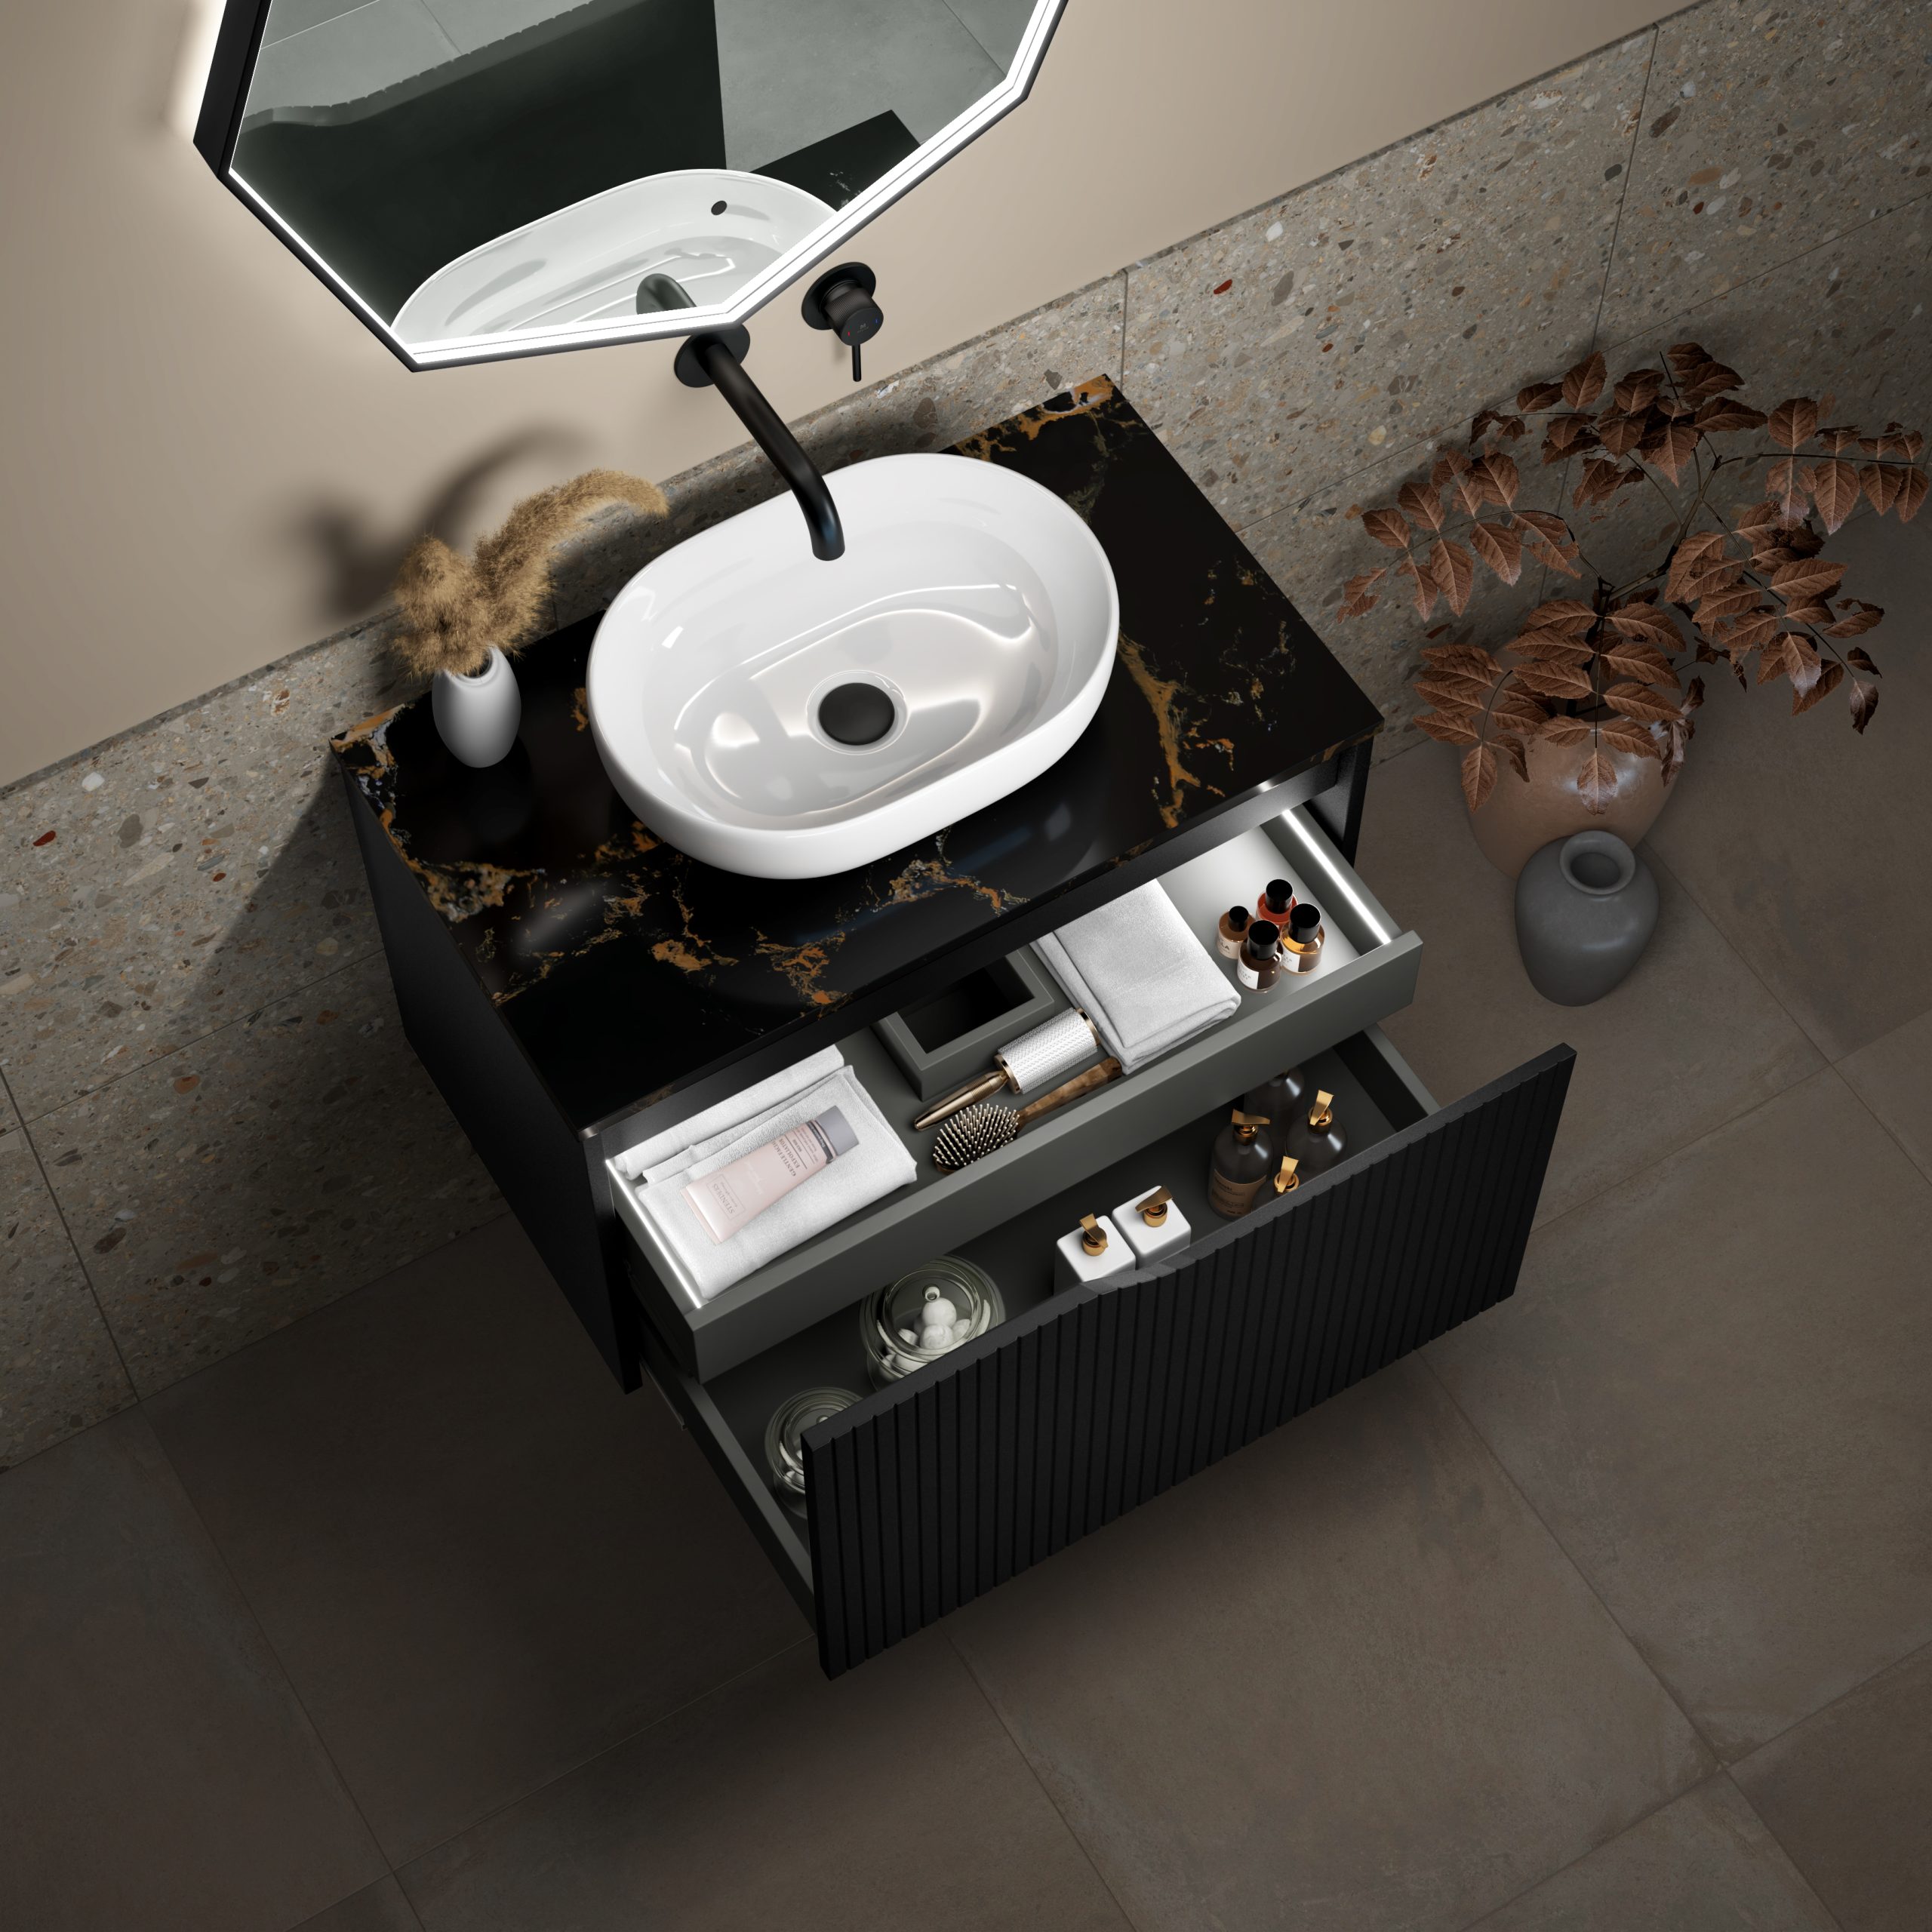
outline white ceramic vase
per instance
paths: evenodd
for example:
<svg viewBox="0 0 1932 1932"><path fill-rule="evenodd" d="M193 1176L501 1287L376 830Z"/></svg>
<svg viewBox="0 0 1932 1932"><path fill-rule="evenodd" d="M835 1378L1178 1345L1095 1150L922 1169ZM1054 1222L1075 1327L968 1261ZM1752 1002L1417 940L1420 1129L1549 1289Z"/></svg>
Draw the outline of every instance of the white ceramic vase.
<svg viewBox="0 0 1932 1932"><path fill-rule="evenodd" d="M454 757L470 767L481 768L495 765L507 755L515 740L521 718L520 692L513 669L503 653L493 647L485 666L475 674L457 675L440 670L435 675L432 690L432 715L442 742Z"/></svg>

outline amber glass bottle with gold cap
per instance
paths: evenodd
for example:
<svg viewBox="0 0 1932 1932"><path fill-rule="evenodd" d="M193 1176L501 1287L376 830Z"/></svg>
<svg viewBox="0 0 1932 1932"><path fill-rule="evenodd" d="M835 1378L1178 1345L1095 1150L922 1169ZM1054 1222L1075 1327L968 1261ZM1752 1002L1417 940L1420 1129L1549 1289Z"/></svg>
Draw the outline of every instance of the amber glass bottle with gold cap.
<svg viewBox="0 0 1932 1932"><path fill-rule="evenodd" d="M1211 1208L1225 1218L1238 1218L1256 1207L1275 1166L1275 1154L1266 1116L1235 1109L1229 1123L1217 1137L1211 1154L1208 1192Z"/></svg>
<svg viewBox="0 0 1932 1932"><path fill-rule="evenodd" d="M1335 1112L1334 1095L1318 1089L1307 1111L1297 1118L1289 1133L1284 1151L1295 1156L1299 1163L1298 1172L1303 1180L1325 1171L1343 1158L1346 1146L1346 1134Z"/></svg>

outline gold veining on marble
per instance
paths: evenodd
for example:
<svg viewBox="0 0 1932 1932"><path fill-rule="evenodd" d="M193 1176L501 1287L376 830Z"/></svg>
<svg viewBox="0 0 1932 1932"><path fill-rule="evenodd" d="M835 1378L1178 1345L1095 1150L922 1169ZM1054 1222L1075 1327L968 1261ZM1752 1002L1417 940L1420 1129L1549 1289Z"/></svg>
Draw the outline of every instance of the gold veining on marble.
<svg viewBox="0 0 1932 1932"><path fill-rule="evenodd" d="M1183 791L1191 787L1219 797L1221 789L1207 783L1183 763L1183 743L1192 743L1191 728L1184 726L1176 705L1185 688L1177 680L1161 680L1149 669L1141 648L1123 632L1118 639L1118 655L1148 704L1154 718L1168 778L1169 796L1159 808L1164 824L1171 829L1178 824L1182 814Z"/></svg>

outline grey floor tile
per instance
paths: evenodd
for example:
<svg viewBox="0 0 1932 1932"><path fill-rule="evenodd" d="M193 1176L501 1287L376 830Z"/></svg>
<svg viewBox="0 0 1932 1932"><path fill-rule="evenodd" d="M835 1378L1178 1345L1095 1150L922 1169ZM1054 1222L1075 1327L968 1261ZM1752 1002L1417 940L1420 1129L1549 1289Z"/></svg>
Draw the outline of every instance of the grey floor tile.
<svg viewBox="0 0 1932 1932"><path fill-rule="evenodd" d="M1932 59L1932 8L1920 0L1835 0L1831 5L1766 8L1755 0L1721 0L1684 9L1662 23L1603 310L1602 340L1617 342L1685 306L1687 291L1713 295L1927 190L1932 182L1922 137L1928 113L1927 61Z"/></svg>
<svg viewBox="0 0 1932 1932"><path fill-rule="evenodd" d="M949 1627L979 1679L1140 1932L1221 1925L1346 1932L1460 1927L1708 1774L1709 1755L1423 1365L1398 1364L958 1613Z"/></svg>
<svg viewBox="0 0 1932 1932"><path fill-rule="evenodd" d="M1829 1069L1544 1229L1534 1238L1517 1296L1492 1317L1432 1343L1428 1355L1462 1407L1659 1673L1723 1755L1738 1758L1932 1638L1932 1518L1924 1509L1925 1470L1932 1465L1932 1315L1923 1259L1932 1243L1932 1189Z"/></svg>
<svg viewBox="0 0 1932 1932"><path fill-rule="evenodd" d="M1038 0L946 0L946 4L1002 71L1009 71L1022 37L1038 8Z"/></svg>
<svg viewBox="0 0 1932 1932"><path fill-rule="evenodd" d="M420 1922L395 1877L389 1875L303 1923L295 1932L423 1932Z"/></svg>
<svg viewBox="0 0 1932 1932"><path fill-rule="evenodd" d="M378 954L46 1117L31 1129L131 1375L143 1395L152 1392L501 1212L500 1197L404 1038L384 961Z"/></svg>
<svg viewBox="0 0 1932 1932"><path fill-rule="evenodd" d="M0 1471L110 1414L134 1401L134 1393L29 1140L3 1088L0 1090Z"/></svg>
<svg viewBox="0 0 1932 1932"><path fill-rule="evenodd" d="M97 746L86 761L63 766L1 795L0 1057L16 1100L29 1121L321 977L378 943L340 783L326 766L322 741L303 732L294 694L306 688L272 676ZM303 660L303 677L314 680L320 668Z"/></svg>
<svg viewBox="0 0 1932 1932"><path fill-rule="evenodd" d="M421 0L371 0L350 11L323 20L263 48L252 73L246 107L251 115L281 106L330 105L361 100L455 59L457 50Z"/></svg>
<svg viewBox="0 0 1932 1932"><path fill-rule="evenodd" d="M1002 72L943 0L715 0L726 158L733 168L755 169L886 112L894 112L918 140L928 140L999 83Z"/></svg>
<svg viewBox="0 0 1932 1932"><path fill-rule="evenodd" d="M1912 525L1873 515L1846 525L1827 553L1847 565L1843 589L1886 607L1886 620L1863 640L1881 670L1880 707L1861 739L1835 698L1795 718L1782 688L1742 691L1715 678L1674 800L1647 842L1821 1048L1833 1060L1858 1049L1932 1007L1932 792L1924 783L1924 746L1932 725L1932 521L1923 512Z"/></svg>
<svg viewBox="0 0 1932 1932"><path fill-rule="evenodd" d="M782 1925L799 1932L995 1932L995 1928L1127 1932L1125 1920L942 1635L929 1632L831 1684L802 1644L401 1871L402 1881L428 1932L696 1932Z"/></svg>
<svg viewBox="0 0 1932 1932"><path fill-rule="evenodd" d="M1573 1044L1578 1056L1540 1213L1546 1220L1816 1072L1822 1058L1734 950L1664 869L1657 871L1662 906L1657 936L1632 974L1607 998L1588 1008L1561 1008L1543 999L1527 982L1515 940L1512 883L1487 863L1470 835L1452 752L1430 743L1378 768L1370 789L1361 851L1361 869L1393 916L1422 936L1425 948L1417 1001L1384 1023L1391 1037L1440 1100L1454 1100L1558 1042ZM1666 817L1693 808L1681 798L1666 807Z"/></svg>
<svg viewBox="0 0 1932 1932"><path fill-rule="evenodd" d="M1835 1914L1844 1932L1922 1932L1932 1915L1932 1651L1925 1651L1884 1672L1738 1763L1732 1774L1752 1804Z"/></svg>
<svg viewBox="0 0 1932 1932"><path fill-rule="evenodd" d="M801 1637L800 1616L697 1452L651 1390L622 1395L520 1231L505 1219L435 1253L150 1402L154 1425L392 1860L411 1857Z"/></svg>
<svg viewBox="0 0 1932 1932"><path fill-rule="evenodd" d="M1238 529L1387 454L1432 436L1465 432L1475 411L1572 364L1591 343L1653 36L1646 32L1198 236L1130 270L1126 387L1189 472Z"/></svg>
<svg viewBox="0 0 1932 1932"><path fill-rule="evenodd" d="M1897 1139L1929 1179L1932 1179L1932 1011L1929 1011L1849 1056L1840 1065L1840 1071L1878 1118Z"/></svg>
<svg viewBox="0 0 1932 1932"><path fill-rule="evenodd" d="M1721 1774L1668 1805L1472 1927L1469 1932L1840 1932L1808 1884L1728 1779Z"/></svg>
<svg viewBox="0 0 1932 1932"><path fill-rule="evenodd" d="M383 1863L282 1673L140 1414L131 1411L58 1446L0 1479L0 1814L7 1820L0 1875L0 1918L31 1932L251 1932L288 1927L383 1875Z"/></svg>

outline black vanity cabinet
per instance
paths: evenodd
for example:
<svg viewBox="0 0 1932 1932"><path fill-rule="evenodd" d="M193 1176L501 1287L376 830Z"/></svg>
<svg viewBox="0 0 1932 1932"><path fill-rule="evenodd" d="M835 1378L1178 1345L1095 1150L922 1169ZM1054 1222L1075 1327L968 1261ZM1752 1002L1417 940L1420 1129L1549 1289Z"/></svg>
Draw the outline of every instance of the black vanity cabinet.
<svg viewBox="0 0 1932 1932"><path fill-rule="evenodd" d="M961 445L960 457L1012 464L1076 505L1111 557L1121 595L1120 654L1102 710L1075 749L1031 786L932 839L844 877L777 886L716 872L661 844L614 798L585 728L583 670L594 624L558 633L521 657L522 737L503 767L471 773L448 758L419 700L337 741L408 1035L613 1371L628 1388L651 1380L688 1426L817 1627L823 1668L835 1675L1512 1291L1571 1071L1558 1048L1472 1094L1438 1105L1377 1026L1411 999L1423 951L1353 868L1377 712L1124 401L1102 380ZM1256 997L1210 1032L1042 1119L1004 1150L950 1176L931 1168L915 1084L875 1029L974 980L1038 989L1031 940L1155 878L1212 958L1217 914L1284 873L1322 909L1329 941L1318 973ZM918 1179L700 1303L685 1291L632 1198L619 1156L668 1125L834 1044L914 1155ZM1232 1224L1208 1206L1208 1149L1235 1099L1290 1064L1336 1095L1349 1146L1333 1168ZM963 1254L1000 1284L1007 1320L906 1380L869 1393L857 1306L872 1291L940 1252ZM1161 1264L1094 1286L1055 1288L1053 1242L1079 1220L1159 1185L1171 1189L1192 1239ZM780 1501L764 1466L766 1421L792 1394L828 1385L865 1397L807 1435L804 1508Z"/></svg>

